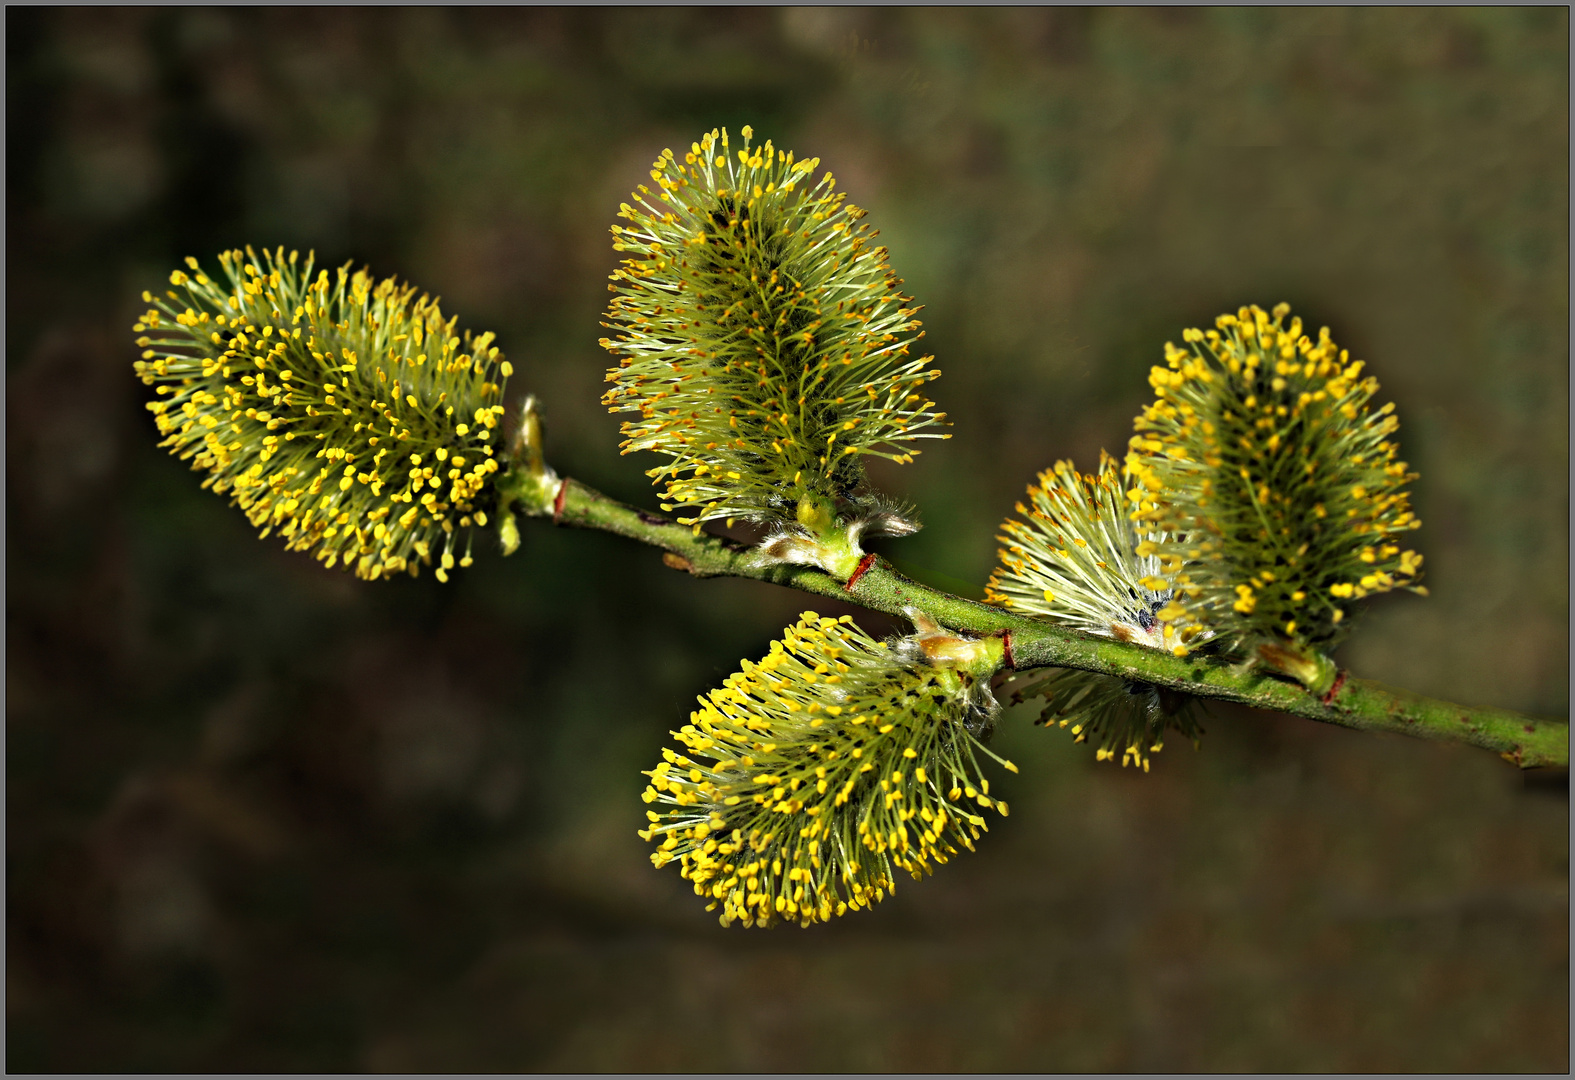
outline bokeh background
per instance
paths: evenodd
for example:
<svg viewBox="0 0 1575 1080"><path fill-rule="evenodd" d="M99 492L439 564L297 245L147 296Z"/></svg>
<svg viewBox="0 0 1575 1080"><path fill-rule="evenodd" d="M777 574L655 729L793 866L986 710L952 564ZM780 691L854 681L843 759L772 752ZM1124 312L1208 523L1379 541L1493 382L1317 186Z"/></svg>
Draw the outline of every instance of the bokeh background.
<svg viewBox="0 0 1575 1080"><path fill-rule="evenodd" d="M885 549L921 578L976 589L992 567L995 527L1038 468L1122 448L1164 341L1243 303L1286 301L1369 363L1400 410L1432 596L1380 599L1341 656L1355 672L1437 696L1566 717L1568 704L1568 14L1565 8L1118 10L764 9L17 9L7 9L7 1065L13 1070L1558 1070L1568 1069L1568 773L1524 777L1484 751L1359 734L1247 710L1216 708L1200 751L1172 744L1146 777L1123 771L1012 713L999 738L1023 774L998 781L1015 811L970 855L870 912L812 931L720 929L676 875L648 865L639 777L699 694L774 637L807 598L757 582L693 581L619 539L529 524L519 555L486 554L455 582L361 583L265 540L158 448L131 365L138 299L186 255L277 243L409 278L500 343L549 412L549 455L560 470L637 504L655 499L598 402L607 357L597 348L615 208L662 148L742 124L830 167L882 234L925 315L956 437L877 480L920 504L927 529Z"/></svg>

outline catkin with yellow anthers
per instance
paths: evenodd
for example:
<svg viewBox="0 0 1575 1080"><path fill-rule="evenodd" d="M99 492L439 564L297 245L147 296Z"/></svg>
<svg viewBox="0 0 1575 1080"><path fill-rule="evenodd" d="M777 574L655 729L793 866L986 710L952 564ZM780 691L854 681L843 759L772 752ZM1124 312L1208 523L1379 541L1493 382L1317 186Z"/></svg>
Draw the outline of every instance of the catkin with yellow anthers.
<svg viewBox="0 0 1575 1080"><path fill-rule="evenodd" d="M1270 313L1251 306L1218 318L1214 329L1185 331L1183 348L1166 343L1166 363L1151 370L1155 399L1137 418L1126 465L1136 480L1127 495L1136 526L1166 533L1157 554L1177 567L1175 604L1162 621L1208 625L1233 651L1289 649L1274 656L1304 657L1327 650L1349 627L1350 600L1401 587L1419 592L1421 556L1403 547L1405 535L1420 525L1409 506L1405 485L1417 477L1398 456L1393 406L1370 407L1379 385L1322 329L1314 341L1283 304Z"/></svg>
<svg viewBox="0 0 1575 1080"><path fill-rule="evenodd" d="M1028 488L1028 505L1018 504L1019 517L1002 523L1000 562L986 586L987 599L1006 607L1116 640L1182 653L1208 636L1203 628L1168 626L1156 617L1172 600L1172 589L1157 553L1163 534L1137 531L1127 509L1126 489L1131 486L1131 476L1103 451L1096 474L1079 474L1071 461L1059 461Z"/></svg>
<svg viewBox="0 0 1575 1080"><path fill-rule="evenodd" d="M1124 678L1065 668L1042 668L1016 675L1002 687L1013 705L1038 697L1045 701L1036 724L1068 730L1076 742L1086 742L1095 748L1097 760L1139 767L1148 772L1152 755L1162 749L1167 732L1174 731L1195 745L1202 735L1196 698L1161 687Z"/></svg>
<svg viewBox="0 0 1575 1080"><path fill-rule="evenodd" d="M687 524L727 518L792 523L801 505L839 507L861 489L864 456L911 461L913 440L943 437L944 416L925 395L924 386L940 374L909 350L921 335L912 298L904 295L860 209L845 201L828 172L815 177L819 159L796 160L767 142L755 147L748 126L737 146L725 131L707 133L679 157L666 150L650 171L654 188L642 184L619 211L627 223L613 226L614 248L627 256L614 274L604 347L621 359L604 400L611 411L637 414L623 424L624 452L648 450L670 459L649 472L670 507L688 507Z"/></svg>
<svg viewBox="0 0 1575 1080"><path fill-rule="evenodd" d="M1009 809L990 795L976 755L990 755L969 731L974 676L960 669L908 664L850 622L806 612L759 663L749 663L706 696L653 771L645 796L650 824L640 835L658 845L652 859L658 867L673 861L724 923L767 926L783 920L806 925L869 906L892 891L898 870L920 877L976 841L987 827L981 809Z"/></svg>
<svg viewBox="0 0 1575 1080"><path fill-rule="evenodd" d="M492 344L493 334L459 335L436 301L391 278L376 283L365 271L312 272L313 258L248 249L220 254L224 282L209 277L189 258L190 273L176 270L164 295L143 294L149 307L133 328L144 351L134 367L144 383L157 386L158 399L148 404L169 451L208 474L202 485L232 498L265 537L277 530L292 550L310 551L330 568L341 563L366 580L432 565L442 581L451 567L471 564L471 531L495 504L504 381L512 369Z"/></svg>

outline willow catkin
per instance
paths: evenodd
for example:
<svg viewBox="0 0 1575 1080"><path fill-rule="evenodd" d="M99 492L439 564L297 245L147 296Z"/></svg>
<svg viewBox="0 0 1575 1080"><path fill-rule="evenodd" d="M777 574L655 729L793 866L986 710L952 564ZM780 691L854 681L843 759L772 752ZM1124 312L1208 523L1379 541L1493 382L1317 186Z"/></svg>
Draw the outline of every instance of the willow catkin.
<svg viewBox="0 0 1575 1080"><path fill-rule="evenodd" d="M909 353L921 335L912 298L904 295L858 209L836 188L829 172L815 177L819 159L796 160L768 142L756 147L746 126L741 147L733 149L726 130L703 135L679 160L669 149L652 166L653 189L643 184L619 210L629 224L613 227L615 249L627 255L614 277L604 346L620 359L604 401L612 411L635 414L623 424L623 452L652 451L669 459L647 473L663 488L664 509L688 508L685 524L736 518L765 522L800 521L831 529L859 510L865 455L909 462L917 438L942 438L944 418L923 390L940 373Z"/></svg>
<svg viewBox="0 0 1575 1080"><path fill-rule="evenodd" d="M341 563L363 579L378 579L431 564L442 581L454 565L470 565L472 527L486 525L496 497L503 385L513 369L492 344L493 334L459 335L436 301L393 279L376 281L364 271L313 272L312 256L247 250L221 253L222 283L203 272L195 259L171 275L171 290L142 296L150 305L133 328L144 351L134 367L144 383L157 386L158 399L148 404L169 452L208 474L202 485L232 498L265 537L277 531L292 550L310 551L329 568Z"/></svg>

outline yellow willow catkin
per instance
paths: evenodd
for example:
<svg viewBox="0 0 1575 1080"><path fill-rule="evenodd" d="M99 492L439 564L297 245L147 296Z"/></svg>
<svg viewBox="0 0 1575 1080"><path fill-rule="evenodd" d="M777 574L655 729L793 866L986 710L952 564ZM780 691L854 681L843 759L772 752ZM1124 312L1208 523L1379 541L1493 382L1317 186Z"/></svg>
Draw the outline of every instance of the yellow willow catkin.
<svg viewBox="0 0 1575 1080"><path fill-rule="evenodd" d="M292 550L311 551L329 567L342 563L363 579L378 579L431 564L442 581L451 567L471 564L471 527L485 525L494 504L504 380L512 373L488 334L459 336L434 300L390 278L377 283L364 271L312 272L312 256L247 250L220 254L225 282L213 280L188 258L189 273L176 270L164 295L143 294L150 306L133 327L144 350L135 371L160 397L148 405L170 452L208 474L202 486L230 496L265 537L277 530Z"/></svg>
<svg viewBox="0 0 1575 1080"><path fill-rule="evenodd" d="M1393 406L1370 407L1379 385L1322 329L1314 341L1283 304L1270 313L1253 306L1217 318L1214 329L1185 331L1185 349L1166 343L1166 364L1153 368L1149 379L1157 398L1137 418L1126 465L1137 481L1128 494L1137 526L1165 534L1156 552L1176 591L1171 622L1209 627L1229 651L1243 652L1255 646L1319 652L1329 648L1349 629L1350 601L1398 587L1419 592L1421 556L1404 547L1405 535L1421 525L1409 507L1405 485L1417 477L1397 455Z"/></svg>
<svg viewBox="0 0 1575 1080"><path fill-rule="evenodd" d="M969 731L977 719L977 675L952 667L909 663L851 623L806 612L759 663L749 663L706 696L660 764L648 773L649 826L640 836L656 842L655 865L676 862L697 893L721 909L721 922L768 926L783 920L807 925L868 906L892 891L897 870L919 877L977 841L987 825L979 809L1009 810L991 795L975 755L994 757Z"/></svg>

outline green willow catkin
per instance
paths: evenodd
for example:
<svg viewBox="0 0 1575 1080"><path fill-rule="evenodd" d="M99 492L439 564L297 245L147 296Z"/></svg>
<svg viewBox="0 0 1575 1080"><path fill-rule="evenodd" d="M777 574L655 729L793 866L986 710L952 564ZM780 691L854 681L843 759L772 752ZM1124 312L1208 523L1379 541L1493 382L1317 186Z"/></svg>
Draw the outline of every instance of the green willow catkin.
<svg viewBox="0 0 1575 1080"><path fill-rule="evenodd" d="M863 491L865 455L909 462L916 438L943 438L944 417L922 391L940 373L908 352L921 335L912 298L904 295L860 209L845 201L829 172L814 178L819 159L797 160L768 143L757 148L745 126L742 147L733 150L726 130L705 135L679 159L666 150L650 171L655 191L643 184L619 210L628 225L613 226L614 248L628 255L614 275L604 347L621 358L603 402L613 411L638 414L623 424L625 453L648 450L671 459L647 473L664 489L665 509L690 508L685 524L736 518L768 523L797 522L816 535L826 536L872 508Z"/></svg>
<svg viewBox="0 0 1575 1080"><path fill-rule="evenodd" d="M1165 621L1182 613L1168 606L1172 595L1156 556L1137 552L1140 542L1126 507L1125 491L1131 476L1102 451L1097 474L1079 474L1069 460L1039 474L1038 483L1028 488L1029 504L1015 506L1021 520L1009 519L1002 524L1000 564L986 584L986 599L1012 609L1114 639L1185 654L1184 642L1193 640L1202 628L1183 635L1174 631Z"/></svg>
<svg viewBox="0 0 1575 1080"><path fill-rule="evenodd" d="M749 663L702 699L689 724L674 734L682 749L665 749L645 794L650 824L640 835L659 844L651 859L659 867L674 861L724 923L767 926L786 920L807 925L869 906L892 891L898 870L918 878L976 842L987 825L977 807L1007 814L1007 805L992 797L976 756L994 757L973 734L996 708L987 683L1003 656L1000 640L968 641L933 631L890 648L865 635L847 615L835 620L807 611L759 663Z"/></svg>
<svg viewBox="0 0 1575 1080"><path fill-rule="evenodd" d="M1129 516L1125 491L1132 477L1103 452L1096 474L1079 474L1071 461L1059 461L1028 488L1029 505L1017 504L1018 518L1003 522L999 565L986 586L987 599L1010 609L1100 636L1183 655L1209 638L1206 629L1194 624L1178 628L1165 620L1179 618L1183 610L1171 606L1172 592L1154 553L1139 554L1139 545L1162 538L1160 533L1139 536ZM1194 742L1199 735L1193 699L1136 681L1070 669L1049 668L1014 677L1009 686L1014 702L1042 696L1046 703L1039 723L1057 722L1078 740L1096 742L1098 758L1149 768L1149 754L1160 749L1165 731L1173 729Z"/></svg>
<svg viewBox="0 0 1575 1080"><path fill-rule="evenodd" d="M1150 378L1157 399L1138 416L1126 464L1137 482L1129 493L1137 525L1165 535L1138 548L1157 557L1177 592L1166 622L1209 627L1228 651L1253 654L1322 691L1334 675L1325 653L1347 631L1352 600L1399 587L1426 594L1417 583L1422 558L1402 545L1405 534L1419 527L1403 487L1417 477L1397 455L1393 406L1370 408L1377 385L1322 329L1314 342L1282 304L1269 313L1253 306L1217 318L1215 329L1185 331L1186 349L1166 343L1166 365L1153 368Z"/></svg>
<svg viewBox="0 0 1575 1080"><path fill-rule="evenodd" d="M247 250L221 253L225 284L214 280L189 258L190 275L177 269L164 296L142 295L151 306L133 327L144 350L135 370L161 397L148 405L170 452L209 474L202 485L232 498L265 537L278 530L291 550L311 551L330 568L341 563L366 580L433 565L440 581L453 566L471 564L471 527L486 525L496 497L503 385L512 368L492 345L493 334L456 336L454 318L445 319L436 301L390 278L379 282L349 266L312 275L312 256Z"/></svg>

